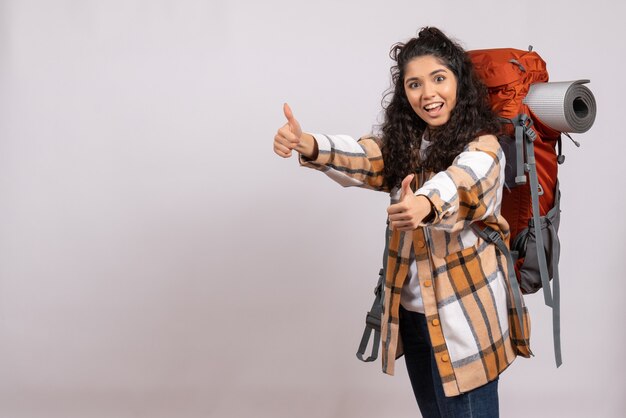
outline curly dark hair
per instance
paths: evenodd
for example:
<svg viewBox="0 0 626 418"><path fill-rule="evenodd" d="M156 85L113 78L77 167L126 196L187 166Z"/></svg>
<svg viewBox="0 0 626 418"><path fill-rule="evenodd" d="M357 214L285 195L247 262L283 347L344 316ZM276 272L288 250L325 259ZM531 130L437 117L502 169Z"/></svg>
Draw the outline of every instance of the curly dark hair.
<svg viewBox="0 0 626 418"><path fill-rule="evenodd" d="M487 89L475 73L472 63L463 48L449 38L438 29L433 27L423 27L417 36L404 43L397 43L391 48L390 57L397 63L391 68L392 86L385 96L385 101L391 94L391 98L385 106L384 121L382 125L382 151L384 162L384 177L386 185L390 188L398 186L406 175L423 170L437 172L447 169L465 146L479 135L500 133L500 125L488 102ZM453 73L457 81L456 103L446 124L428 132L429 139L432 143L424 160L420 162L419 151L422 137L428 125L414 112L406 96L404 84L406 65L414 58L427 55L434 56Z"/></svg>

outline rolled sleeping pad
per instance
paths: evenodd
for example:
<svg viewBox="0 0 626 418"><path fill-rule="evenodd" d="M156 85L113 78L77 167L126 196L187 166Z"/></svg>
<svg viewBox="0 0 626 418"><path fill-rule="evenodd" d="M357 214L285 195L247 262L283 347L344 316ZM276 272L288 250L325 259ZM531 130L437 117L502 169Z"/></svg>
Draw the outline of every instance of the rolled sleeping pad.
<svg viewBox="0 0 626 418"><path fill-rule="evenodd" d="M595 98L592 93L584 84L589 83L589 80L575 80L577 81L536 83L532 84L526 97L523 101L541 122L556 131L572 133L583 133L590 129L595 120L597 110Z"/></svg>

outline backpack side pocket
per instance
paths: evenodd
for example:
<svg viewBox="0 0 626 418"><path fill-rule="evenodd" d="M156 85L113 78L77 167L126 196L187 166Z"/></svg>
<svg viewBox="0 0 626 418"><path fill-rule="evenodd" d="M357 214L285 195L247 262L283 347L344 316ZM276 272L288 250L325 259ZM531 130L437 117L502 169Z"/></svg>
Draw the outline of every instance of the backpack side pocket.
<svg viewBox="0 0 626 418"><path fill-rule="evenodd" d="M515 240L511 244L511 252L517 252L519 261L515 264L519 267L519 275L520 287L524 294L536 293L542 287L541 276L539 266L539 261L537 255L537 246L536 239L537 229L531 217L528 227L519 233ZM560 254L560 243L558 235L558 231L560 220L560 191L557 189L555 201L555 206L544 216L540 217L540 230L542 234L544 246L544 251L548 265L548 272L551 280L558 272L558 265Z"/></svg>

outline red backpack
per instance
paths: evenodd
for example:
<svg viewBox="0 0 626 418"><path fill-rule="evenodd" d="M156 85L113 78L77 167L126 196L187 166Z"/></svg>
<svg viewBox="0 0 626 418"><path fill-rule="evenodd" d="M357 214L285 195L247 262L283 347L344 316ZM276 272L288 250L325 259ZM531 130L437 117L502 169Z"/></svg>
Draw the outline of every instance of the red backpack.
<svg viewBox="0 0 626 418"><path fill-rule="evenodd" d="M554 344L557 367L561 365L558 263L560 246L558 237L560 193L557 180L558 166L563 160L561 153L561 132L552 129L538 119L524 101L533 83L548 82L548 76L545 61L535 52L505 48L497 49L467 51L477 73L487 87L492 108L503 121L503 134L499 139L506 156L506 176L502 202L502 214L510 225L510 260L515 266L516 279L511 280L513 288L519 283L522 293L533 293L543 287L545 303L553 309ZM536 225L542 225L538 235ZM549 282L552 278L553 282L552 291Z"/></svg>

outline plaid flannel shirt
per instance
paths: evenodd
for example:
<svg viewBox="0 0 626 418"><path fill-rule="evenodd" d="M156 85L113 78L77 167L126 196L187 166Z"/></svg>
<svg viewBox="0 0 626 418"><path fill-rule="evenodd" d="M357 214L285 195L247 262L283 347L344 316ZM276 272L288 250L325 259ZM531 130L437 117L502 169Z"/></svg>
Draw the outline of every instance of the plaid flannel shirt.
<svg viewBox="0 0 626 418"><path fill-rule="evenodd" d="M446 396L454 396L471 390L495 379L518 355L531 356L529 344L530 322L526 307L522 305L524 335L516 319L517 313L508 281L506 259L493 244L480 239L469 226L476 221L494 228L508 243L509 233L508 224L500 214L504 174L504 155L496 138L490 135L480 137L468 144L449 168L436 174L430 173L425 180L417 180L416 194L425 195L431 202L435 214L413 232L393 231L389 245L381 336L382 342L382 367L384 373L394 375L395 359L403 354L399 330L399 308L402 288L407 278L411 245L414 250L419 282L430 338ZM343 186L357 186L391 193L391 203L398 201L400 194L399 189L387 190L383 185L383 160L379 140L368 135L357 141L346 135L315 135L319 151L316 160L299 158L302 165L321 171Z"/></svg>

